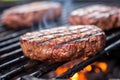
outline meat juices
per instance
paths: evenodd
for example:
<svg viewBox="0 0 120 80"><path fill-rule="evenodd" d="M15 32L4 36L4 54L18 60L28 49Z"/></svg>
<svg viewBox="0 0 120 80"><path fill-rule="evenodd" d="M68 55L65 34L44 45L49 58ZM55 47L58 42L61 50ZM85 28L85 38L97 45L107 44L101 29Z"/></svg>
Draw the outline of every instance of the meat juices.
<svg viewBox="0 0 120 80"><path fill-rule="evenodd" d="M106 39L105 33L99 28L93 25L78 25L76 26L66 26L68 27L63 26L61 27L48 29L34 32L28 33L25 34L20 37L20 41L21 47L24 53L24 55L32 59L42 61L55 62L59 62L72 60L78 58L87 58L94 55L99 52L103 49L105 45Z"/></svg>
<svg viewBox="0 0 120 80"><path fill-rule="evenodd" d="M108 30L118 27L120 27L120 8L111 6L99 5L95 5L91 6L85 7L75 10L72 12L71 13L69 17L68 22L73 25L94 25L98 26L102 29L104 30Z"/></svg>
<svg viewBox="0 0 120 80"><path fill-rule="evenodd" d="M8 28L13 28L13 29L17 28L26 27L31 27L33 24L33 22L39 23L38 22L42 21L43 17L43 16L47 15L46 18L49 19L54 19L60 16L61 14L61 6L60 4L56 2L43 1L41 2L35 2L26 4L13 7L8 9L3 12L2 17L2 24L6 25Z"/></svg>

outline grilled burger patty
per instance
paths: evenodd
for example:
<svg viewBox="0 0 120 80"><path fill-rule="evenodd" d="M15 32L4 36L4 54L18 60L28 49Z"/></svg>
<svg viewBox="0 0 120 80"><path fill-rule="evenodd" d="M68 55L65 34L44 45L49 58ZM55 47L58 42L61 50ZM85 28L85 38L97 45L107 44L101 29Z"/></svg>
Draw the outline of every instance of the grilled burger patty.
<svg viewBox="0 0 120 80"><path fill-rule="evenodd" d="M44 17L48 19L53 19L59 16L60 16L61 12L61 5L58 3L54 2L50 2L43 1L41 2L35 2L31 3L18 6L13 7L8 9L3 12L2 17L2 23L8 27L9 28L16 28L20 27L19 28L24 26L27 27L31 27L33 23L33 22L37 22L42 21L43 17Z"/></svg>
<svg viewBox="0 0 120 80"><path fill-rule="evenodd" d="M75 25L80 25L78 24L86 25L90 24L99 26L101 29L106 30L112 29L118 27L120 27L120 8L111 6L99 5L92 5L94 6L90 6L82 8L75 10L72 12L71 13L68 20L69 20L69 23Z"/></svg>
<svg viewBox="0 0 120 80"><path fill-rule="evenodd" d="M104 48L105 44L106 36L105 38L105 33L99 28L95 26L91 25L77 25L79 26L74 26L64 27L66 26L55 28L44 30L28 33L27 33L20 37L20 39L21 47L24 53L24 55L32 59L43 61L54 62L58 62L71 60L77 58L86 58L90 56L92 56L99 52Z"/></svg>

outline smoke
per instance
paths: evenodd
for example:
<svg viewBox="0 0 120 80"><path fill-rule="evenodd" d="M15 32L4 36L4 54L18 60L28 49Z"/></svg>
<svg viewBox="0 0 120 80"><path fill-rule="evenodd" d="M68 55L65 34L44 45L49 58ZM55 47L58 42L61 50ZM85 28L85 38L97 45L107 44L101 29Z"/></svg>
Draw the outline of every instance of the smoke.
<svg viewBox="0 0 120 80"><path fill-rule="evenodd" d="M59 26L62 25L68 24L67 23L67 21L69 13L72 11L72 8L71 8L73 0L50 0L53 2L57 2L61 3L62 9L62 14L59 19L58 18L56 22L56 19L52 19L48 20L49 15L50 16L54 16L53 11L54 13L53 9L49 9L46 13L46 14L43 15L42 20L39 21L38 26L37 25L38 30L46 29ZM33 23L32 31L33 30L37 29L34 27L36 27L36 23Z"/></svg>
<svg viewBox="0 0 120 80"><path fill-rule="evenodd" d="M56 26L55 20L53 19L48 20L48 19L51 15L52 18L54 16L53 13L54 12L53 9L49 9L43 17L42 20L39 25L39 30L42 28L46 29L49 28Z"/></svg>
<svg viewBox="0 0 120 80"><path fill-rule="evenodd" d="M68 16L72 10L72 6L71 8L73 0L61 0L62 2L63 8L61 18L61 24L63 25L69 23L67 22Z"/></svg>

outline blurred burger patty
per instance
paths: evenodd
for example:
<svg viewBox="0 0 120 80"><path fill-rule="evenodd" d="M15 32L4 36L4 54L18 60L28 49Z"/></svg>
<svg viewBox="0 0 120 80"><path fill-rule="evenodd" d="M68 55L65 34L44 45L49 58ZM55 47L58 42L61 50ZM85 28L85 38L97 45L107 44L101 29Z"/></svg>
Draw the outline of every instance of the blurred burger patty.
<svg viewBox="0 0 120 80"><path fill-rule="evenodd" d="M91 25L89 24L94 25L96 25L102 29L104 30L108 30L118 27L120 27L120 8L112 6L100 5L91 5L93 6L89 6L85 7L75 10L72 12L71 13L69 17L69 23L73 25L81 25L79 24L84 25L89 25L87 24Z"/></svg>
<svg viewBox="0 0 120 80"><path fill-rule="evenodd" d="M36 24L37 22L42 21L43 18L46 14L46 18L49 19L53 19L60 16L61 12L61 5L59 3L46 1L41 1L43 2L35 2L26 4L13 7L10 8L4 11L2 15L2 23L8 27L9 28L19 28L24 26L25 27L31 27L34 21Z"/></svg>

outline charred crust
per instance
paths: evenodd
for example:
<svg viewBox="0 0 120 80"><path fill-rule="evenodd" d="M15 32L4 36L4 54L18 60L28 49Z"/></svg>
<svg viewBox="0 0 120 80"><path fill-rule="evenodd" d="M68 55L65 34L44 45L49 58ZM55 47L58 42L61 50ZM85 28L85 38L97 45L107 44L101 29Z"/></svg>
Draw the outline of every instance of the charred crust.
<svg viewBox="0 0 120 80"><path fill-rule="evenodd" d="M32 39L28 39L34 36L39 36L40 34L42 35L41 31L42 32L46 31L44 30L39 31L41 32L34 32L27 34L29 33L24 34L20 39L21 47L25 55L26 56L32 59L39 60L45 62L43 61L54 62L58 62L72 60L77 58L81 58L93 56L98 53L104 48L106 39L105 34L103 31L95 26L91 25L87 25L83 26L84 25L80 25L76 26L69 26L75 30L72 31L76 34L74 34L68 29L70 28L60 29L63 30L69 31L67 32L72 34L70 35L65 34L64 36L58 37L53 36L54 38L49 37L53 35L54 34L46 34L43 36L37 38L35 37ZM46 36L47 38L51 38L44 42L42 42L41 39L46 40ZM50 33L54 30L52 29L51 28L48 32ZM61 31L61 33L55 33L57 36L57 34L61 34L65 33ZM79 28L82 27L84 28ZM62 28L61 26L60 28ZM77 29L74 29L75 28ZM82 32L83 31L85 32Z"/></svg>

